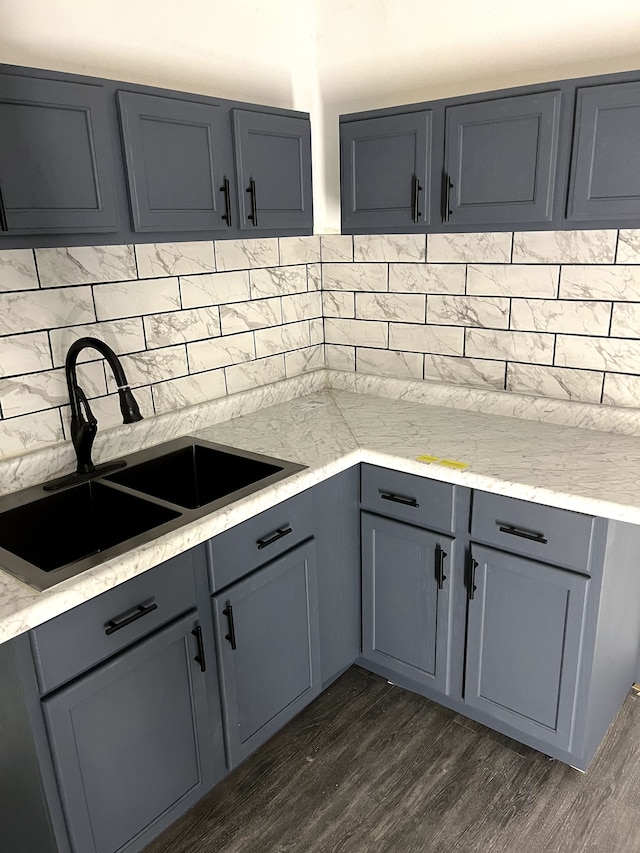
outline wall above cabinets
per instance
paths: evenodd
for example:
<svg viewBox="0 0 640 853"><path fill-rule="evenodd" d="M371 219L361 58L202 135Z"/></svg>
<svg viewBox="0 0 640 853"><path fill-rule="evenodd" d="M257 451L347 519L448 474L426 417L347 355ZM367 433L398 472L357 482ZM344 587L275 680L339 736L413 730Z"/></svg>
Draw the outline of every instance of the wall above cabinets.
<svg viewBox="0 0 640 853"><path fill-rule="evenodd" d="M498 231L640 226L640 71L570 80L340 116L342 231L348 233Z"/></svg>
<svg viewBox="0 0 640 853"><path fill-rule="evenodd" d="M0 248L42 247L120 243L308 235L312 233L311 151L309 115L303 113L106 80L0 65Z"/></svg>

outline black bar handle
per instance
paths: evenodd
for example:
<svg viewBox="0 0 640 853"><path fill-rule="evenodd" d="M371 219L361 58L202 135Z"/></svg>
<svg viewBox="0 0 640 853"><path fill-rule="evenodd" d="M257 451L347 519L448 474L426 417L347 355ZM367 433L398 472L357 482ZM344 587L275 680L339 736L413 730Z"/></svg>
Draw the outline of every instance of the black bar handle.
<svg viewBox="0 0 640 853"><path fill-rule="evenodd" d="M278 529L272 534L256 541L258 550L261 550L277 541L292 532L292 527L283 527Z"/></svg>
<svg viewBox="0 0 640 853"><path fill-rule="evenodd" d="M194 657L194 661L200 665L201 672L206 672L206 664L202 631L201 627L198 625L192 630L191 634L196 637L198 649L198 654Z"/></svg>
<svg viewBox="0 0 640 853"><path fill-rule="evenodd" d="M246 192L250 193L251 213L247 217L248 220L252 221L254 227L258 225L257 205L256 196L256 187L255 182L252 178L249 183L249 188L246 189Z"/></svg>
<svg viewBox="0 0 640 853"><path fill-rule="evenodd" d="M156 602L145 606L141 604L136 607L134 612L119 621L117 617L107 622L105 631L106 635L110 635L119 630L131 624L139 619L159 608Z"/></svg>
<svg viewBox="0 0 640 853"><path fill-rule="evenodd" d="M436 545L435 559L436 565L436 577L438 589L442 590L444 586L444 581L446 581L447 577L444 573L444 561L448 554L438 545Z"/></svg>
<svg viewBox="0 0 640 853"><path fill-rule="evenodd" d="M418 177L414 174L412 181L412 222L417 224L422 213L419 209L419 194L422 190Z"/></svg>
<svg viewBox="0 0 640 853"><path fill-rule="evenodd" d="M382 499L398 503L415 508L419 507L418 501L414 498L410 497L406 497L392 493L381 493L381 499Z"/></svg>
<svg viewBox="0 0 640 853"><path fill-rule="evenodd" d="M225 635L225 639L230 642L232 651L237 649L236 642L234 619L233 614L233 609L231 603L228 601L225 608L222 612L228 618L229 633Z"/></svg>
<svg viewBox="0 0 640 853"><path fill-rule="evenodd" d="M548 540L545 538L543 533L531 531L516 527L512 525L504 524L504 525L500 522L495 522L500 525L499 527L499 531L507 534L516 536L540 543L541 544L548 544Z"/></svg>
<svg viewBox="0 0 640 853"><path fill-rule="evenodd" d="M224 193L225 207L225 212L221 218L226 221L227 227L231 227L232 223L231 216L230 189L230 183L228 178L224 178L223 184L219 189Z"/></svg>
<svg viewBox="0 0 640 853"><path fill-rule="evenodd" d="M442 219L445 223L449 222L452 212L450 205L451 203L451 191L454 185L453 185L447 172L443 172L442 202Z"/></svg>
<svg viewBox="0 0 640 853"><path fill-rule="evenodd" d="M477 588L475 584L475 573L477 568L479 564L475 559L471 558L470 567L468 589L468 600L470 601L474 599Z"/></svg>
<svg viewBox="0 0 640 853"><path fill-rule="evenodd" d="M0 187L0 231L5 232L9 230L2 194Z"/></svg>

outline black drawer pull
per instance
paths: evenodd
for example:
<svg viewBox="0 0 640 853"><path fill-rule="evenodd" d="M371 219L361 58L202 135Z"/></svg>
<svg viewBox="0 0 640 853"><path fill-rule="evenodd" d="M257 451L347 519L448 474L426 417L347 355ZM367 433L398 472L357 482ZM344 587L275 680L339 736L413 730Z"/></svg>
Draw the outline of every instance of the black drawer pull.
<svg viewBox="0 0 640 853"><path fill-rule="evenodd" d="M447 553L443 551L440 545L436 545L435 559L436 565L436 577L438 589L442 590L444 586L444 581L448 578L444 573L444 561L447 556Z"/></svg>
<svg viewBox="0 0 640 853"><path fill-rule="evenodd" d="M225 207L225 213L221 217L226 223L227 227L231 227L232 223L231 218L230 187L230 183L228 178L224 178L223 184L219 189L224 193Z"/></svg>
<svg viewBox="0 0 640 853"><path fill-rule="evenodd" d="M419 209L419 194L422 190L418 177L414 174L412 181L412 222L417 224L422 213Z"/></svg>
<svg viewBox="0 0 640 853"><path fill-rule="evenodd" d="M131 624L146 615L158 609L158 605L155 603L147 605L138 605L135 609L133 613L119 621L116 619L109 620L106 624L105 635L110 635L119 630Z"/></svg>
<svg viewBox="0 0 640 853"><path fill-rule="evenodd" d="M3 201L1 189L0 190L0 230L5 232L9 230L7 221L6 212Z"/></svg>
<svg viewBox="0 0 640 853"><path fill-rule="evenodd" d="M283 527L276 530L275 533L264 538L260 539L256 542L258 550L261 550L277 541L292 532L292 527Z"/></svg>
<svg viewBox="0 0 640 853"><path fill-rule="evenodd" d="M196 637L198 648L198 654L194 657L194 661L200 665L201 672L206 672L206 664L204 650L204 646L201 627L198 624L193 631L192 629L192 635Z"/></svg>
<svg viewBox="0 0 640 853"><path fill-rule="evenodd" d="M450 206L451 202L451 191L454 185L453 185L447 172L443 172L442 202L442 220L446 223L450 221L451 214L453 213Z"/></svg>
<svg viewBox="0 0 640 853"><path fill-rule="evenodd" d="M251 221L254 227L258 225L257 205L256 194L256 187L255 182L252 178L249 183L249 187L245 191L250 194L251 212L246 218Z"/></svg>
<svg viewBox="0 0 640 853"><path fill-rule="evenodd" d="M381 493L381 497L382 499L398 503L415 508L419 507L418 501L414 498L406 497L392 493Z"/></svg>
<svg viewBox="0 0 640 853"><path fill-rule="evenodd" d="M234 619L233 614L233 609L231 603L227 601L225 609L221 612L227 617L228 623L229 633L225 635L225 639L230 642L232 651L237 649L236 642Z"/></svg>
<svg viewBox="0 0 640 853"><path fill-rule="evenodd" d="M495 522L499 525L499 531L507 534L516 536L530 540L542 544L547 544L548 542L543 533L529 531L510 525L504 525L500 522Z"/></svg>
<svg viewBox="0 0 640 853"><path fill-rule="evenodd" d="M475 584L475 573L477 568L479 564L475 559L471 558L470 566L468 587L467 592L469 601L473 600L475 596L475 591L477 590L477 586Z"/></svg>

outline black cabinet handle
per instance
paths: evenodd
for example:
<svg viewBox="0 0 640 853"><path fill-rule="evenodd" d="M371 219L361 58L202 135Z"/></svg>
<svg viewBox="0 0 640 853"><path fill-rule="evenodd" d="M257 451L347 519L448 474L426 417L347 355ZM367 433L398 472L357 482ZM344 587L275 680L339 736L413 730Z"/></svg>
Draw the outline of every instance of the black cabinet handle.
<svg viewBox="0 0 640 853"><path fill-rule="evenodd" d="M292 527L281 527L272 534L264 538L257 540L256 542L258 550L261 550L277 541L292 532Z"/></svg>
<svg viewBox="0 0 640 853"><path fill-rule="evenodd" d="M438 589L442 590L444 586L444 581L448 578L444 573L444 561L448 554L438 545L436 545L435 561L436 565L436 577Z"/></svg>
<svg viewBox="0 0 640 853"><path fill-rule="evenodd" d="M191 634L196 637L198 648L198 654L194 657L194 661L200 665L201 672L206 672L206 665L202 632L201 626L197 625Z"/></svg>
<svg viewBox="0 0 640 853"><path fill-rule="evenodd" d="M119 617L109 620L106 624L105 635L110 635L154 611L159 608L156 602L148 605L138 605L134 610L134 612L118 621Z"/></svg>
<svg viewBox="0 0 640 853"><path fill-rule="evenodd" d="M412 221L417 224L422 213L419 209L419 194L422 190L418 177L414 174L412 181Z"/></svg>
<svg viewBox="0 0 640 853"><path fill-rule="evenodd" d="M225 207L225 212L221 218L226 221L227 227L231 227L232 223L231 218L230 187L230 183L228 178L224 178L223 184L219 189L224 193Z"/></svg>
<svg viewBox="0 0 640 853"><path fill-rule="evenodd" d="M8 225L1 189L0 187L0 231L5 232L9 230Z"/></svg>
<svg viewBox="0 0 640 853"><path fill-rule="evenodd" d="M499 526L499 531L507 534L516 536L540 543L541 544L547 544L548 542L543 533L531 531L516 527L512 525L504 524L504 525L500 522L496 522Z"/></svg>
<svg viewBox="0 0 640 853"><path fill-rule="evenodd" d="M381 493L381 499L382 499L398 503L415 508L419 507L418 501L414 498L410 497L406 497L392 493Z"/></svg>
<svg viewBox="0 0 640 853"><path fill-rule="evenodd" d="M445 223L449 222L452 212L450 204L451 202L451 191L454 185L453 185L447 172L443 172L442 202L442 219Z"/></svg>
<svg viewBox="0 0 640 853"><path fill-rule="evenodd" d="M468 589L468 600L470 601L474 599L477 588L475 584L475 573L477 568L479 564L475 559L471 558L470 567Z"/></svg>
<svg viewBox="0 0 640 853"><path fill-rule="evenodd" d="M256 194L256 188L255 181L252 179L249 184L249 188L246 189L246 192L250 193L251 212L246 218L251 221L254 227L258 225L257 207Z"/></svg>
<svg viewBox="0 0 640 853"><path fill-rule="evenodd" d="M225 609L221 612L228 618L228 625L229 633L225 635L225 639L230 642L232 651L237 649L236 642L234 619L233 614L233 609L231 603L227 601Z"/></svg>

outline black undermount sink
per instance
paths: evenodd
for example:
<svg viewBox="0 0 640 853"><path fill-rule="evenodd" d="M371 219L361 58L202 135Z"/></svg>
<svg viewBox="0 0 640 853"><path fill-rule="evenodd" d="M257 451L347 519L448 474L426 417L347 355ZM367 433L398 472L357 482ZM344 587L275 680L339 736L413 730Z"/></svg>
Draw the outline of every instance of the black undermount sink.
<svg viewBox="0 0 640 853"><path fill-rule="evenodd" d="M125 459L126 466L114 474L97 475L88 482L70 485L53 492L45 490L39 485L0 498L0 568L41 591L106 560L120 555L301 470L305 466L187 437L132 454Z"/></svg>

